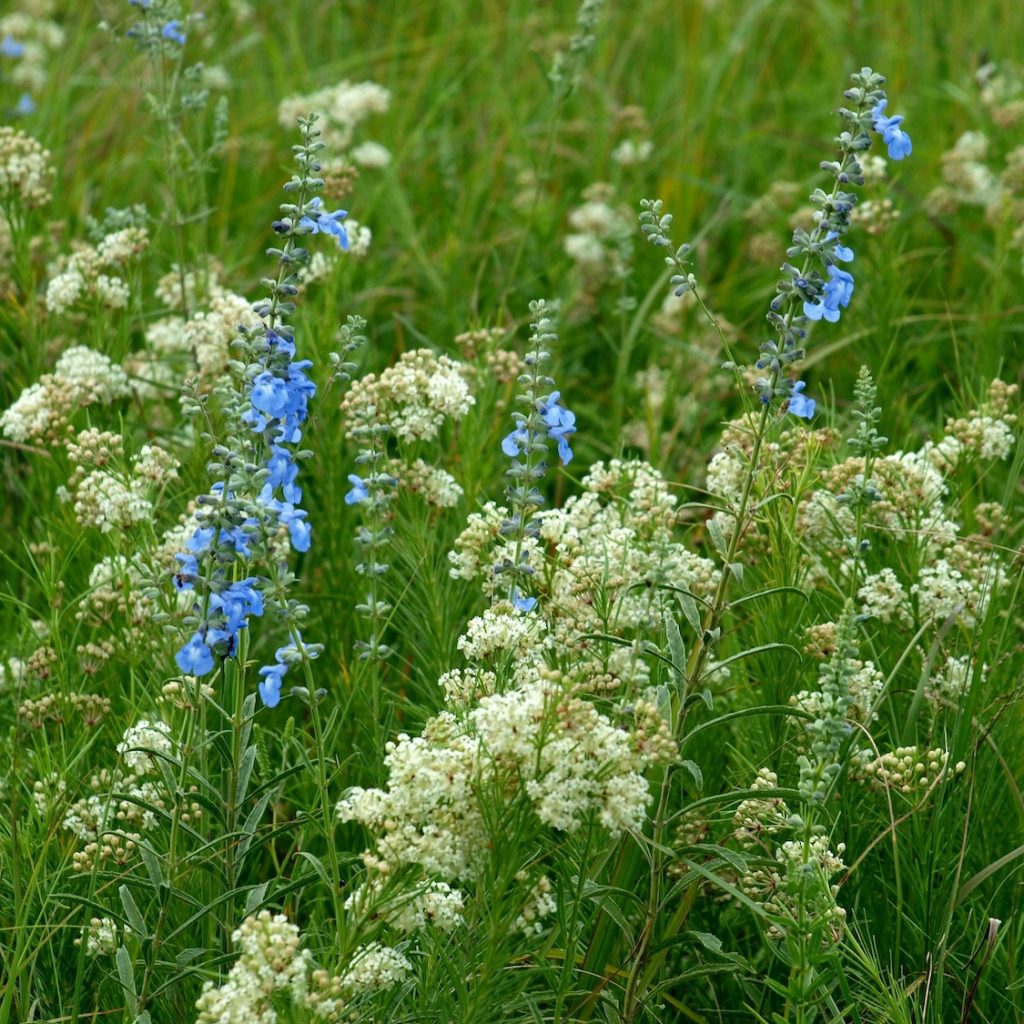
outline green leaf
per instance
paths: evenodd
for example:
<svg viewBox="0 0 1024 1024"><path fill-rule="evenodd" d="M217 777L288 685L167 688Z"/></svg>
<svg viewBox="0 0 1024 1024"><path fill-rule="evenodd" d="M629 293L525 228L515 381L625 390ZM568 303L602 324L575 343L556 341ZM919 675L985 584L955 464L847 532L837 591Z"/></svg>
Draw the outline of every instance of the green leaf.
<svg viewBox="0 0 1024 1024"><path fill-rule="evenodd" d="M702 636L703 628L699 612L696 603L691 595L687 592L680 590L676 590L676 597L685 618L690 626L698 637Z"/></svg>
<svg viewBox="0 0 1024 1024"><path fill-rule="evenodd" d="M719 662L714 666L716 671L732 663L748 657L774 650L786 650L798 657L800 657L801 652L791 645L783 643L768 643L739 652Z"/></svg>
<svg viewBox="0 0 1024 1024"><path fill-rule="evenodd" d="M685 679L686 651L678 625L672 617L665 616L665 628L673 664L673 673L676 689L679 694L683 694L685 690Z"/></svg>
<svg viewBox="0 0 1024 1024"><path fill-rule="evenodd" d="M728 546L720 524L714 518L707 520L706 526L709 535L715 548L723 557L727 555L728 551Z"/></svg>
<svg viewBox="0 0 1024 1024"><path fill-rule="evenodd" d="M239 860L243 859L247 854L251 844L257 827L264 816L271 794L267 791L257 802L250 812L242 826L243 837L239 844Z"/></svg>
<svg viewBox="0 0 1024 1024"><path fill-rule="evenodd" d="M694 761L687 759L679 763L690 773L694 780L698 790L703 790L703 776L700 768Z"/></svg>
<svg viewBox="0 0 1024 1024"><path fill-rule="evenodd" d="M706 844L702 843L686 848L692 850L698 850L714 855L727 863L739 874L744 874L748 869L748 863L747 858L737 852L716 844L710 843Z"/></svg>
<svg viewBox="0 0 1024 1024"><path fill-rule="evenodd" d="M710 933L696 930L691 930L686 933L694 937L707 949L712 952L718 953L722 953L723 949L723 943L718 937Z"/></svg>
<svg viewBox="0 0 1024 1024"><path fill-rule="evenodd" d="M736 579L738 583L742 584L744 573L744 567L742 563L738 562L731 562L728 566L731 575Z"/></svg>
<svg viewBox="0 0 1024 1024"><path fill-rule="evenodd" d="M118 890L121 903L127 920L132 930L141 938L146 939L150 937L143 917L131 892L127 885L122 884Z"/></svg>
<svg viewBox="0 0 1024 1024"><path fill-rule="evenodd" d="M314 855L306 851L299 851L296 857L301 857L310 863L317 874L325 884L329 891L333 890L333 884L329 875L323 863Z"/></svg>
<svg viewBox="0 0 1024 1024"><path fill-rule="evenodd" d="M240 808L244 803L256 756L256 745L251 745L245 749L240 762L234 800L236 808Z"/></svg>
<svg viewBox="0 0 1024 1024"><path fill-rule="evenodd" d="M251 887L246 896L244 916L248 916L255 912L258 907L265 898L270 882L268 880Z"/></svg>
<svg viewBox="0 0 1024 1024"><path fill-rule="evenodd" d="M133 1018L138 1018L138 1000L134 977L134 972L132 960L125 946L120 945L115 955L115 962L120 983L125 995L128 1009Z"/></svg>
<svg viewBox="0 0 1024 1024"><path fill-rule="evenodd" d="M729 602L729 607L733 609L749 602L780 593L790 593L798 595L809 603L810 598L808 594L799 588L791 586L778 586L757 591L749 594L743 595L734 600Z"/></svg>
<svg viewBox="0 0 1024 1024"><path fill-rule="evenodd" d="M142 861L145 867L151 883L157 891L164 883L159 857L146 841L143 841L138 844Z"/></svg>

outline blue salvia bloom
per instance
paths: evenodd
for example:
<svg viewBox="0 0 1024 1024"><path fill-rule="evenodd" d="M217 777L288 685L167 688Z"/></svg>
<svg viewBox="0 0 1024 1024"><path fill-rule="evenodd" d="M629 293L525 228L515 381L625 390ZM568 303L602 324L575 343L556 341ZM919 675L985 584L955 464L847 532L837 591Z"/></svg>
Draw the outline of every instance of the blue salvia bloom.
<svg viewBox="0 0 1024 1024"><path fill-rule="evenodd" d="M133 39L141 49L166 53L173 55L187 42L187 35L181 18L175 15L180 14L180 5L172 0L129 0L131 6L137 8L140 13L139 18L125 33L127 37Z"/></svg>
<svg viewBox="0 0 1024 1024"><path fill-rule="evenodd" d="M306 208L313 213L302 218L300 223L310 234L321 233L336 236L340 248L347 250L349 246L347 233L341 222L347 215L346 211L340 210L332 212L328 212L321 210L321 198L316 196Z"/></svg>
<svg viewBox="0 0 1024 1024"><path fill-rule="evenodd" d="M160 31L161 38L177 43L179 45L184 45L186 41L186 36L181 30L181 25L179 19L173 19L163 25Z"/></svg>
<svg viewBox="0 0 1024 1024"><path fill-rule="evenodd" d="M887 99L883 99L872 109L873 127L876 132L882 135L883 140L887 147L890 158L898 161L909 155L912 150L912 144L910 136L900 127L904 119L902 115L890 116L885 116L884 112L887 104Z"/></svg>
<svg viewBox="0 0 1024 1024"><path fill-rule="evenodd" d="M300 171L284 188L298 194L298 202L283 205L284 218L273 222L275 231L286 238L282 247L267 250L280 263L278 278L264 280L270 295L252 307L263 322L253 330L240 329L236 344L243 358L232 363L234 379L218 388L229 427L223 443L214 446L209 470L219 478L199 500L198 525L179 556L174 582L178 590L196 590L192 635L176 654L176 663L183 673L205 676L237 651L240 632L271 605L289 629L293 641L277 650L274 664L261 670L260 696L268 707L278 704L282 679L290 664L319 656L320 645L302 643L298 624L306 610L285 595L290 577L274 552L275 536L286 530L293 550L307 552L313 538L306 511L300 507L299 460L308 454L298 450L316 386L307 374L311 361L297 358L294 333L283 319L295 309L291 299L297 292L295 268L308 261L308 253L298 242L310 233L304 221L322 213L313 193L322 186L316 154L321 147L313 116L300 120L304 144L294 147ZM239 565L263 564L271 576L250 575L237 580ZM342 218L330 215L336 225Z"/></svg>
<svg viewBox="0 0 1024 1024"><path fill-rule="evenodd" d="M887 99L882 88L885 78L866 67L851 76L853 86L843 94L854 106L837 111L845 126L836 139L840 158L820 164L836 181L830 193L818 188L809 196L816 209L814 230L796 229L786 256L803 261L800 269L787 261L767 318L778 338L763 342L757 368L771 370L771 376L759 379L755 385L761 402L768 404L779 398L794 415L809 418L814 412L814 401L803 394L805 383L788 375L787 371L804 357L802 345L809 322L837 322L851 300L855 285L853 274L837 264L853 262L854 251L840 240L849 228L857 197L847 187L863 184L864 178L858 155L871 146L871 131L881 134L893 159L901 159L910 152L910 139L900 127L903 117L884 117Z"/></svg>
<svg viewBox="0 0 1024 1024"><path fill-rule="evenodd" d="M520 589L535 571L528 561L524 541L537 535L537 524L531 521L532 513L544 503L538 485L547 470L548 440L555 440L560 461L566 466L574 456L568 440L576 432L575 415L559 402L561 395L554 387L554 380L543 372L544 365L550 358L550 348L557 340L551 309L544 300L530 302L530 311L533 318L530 348L525 357L526 371L519 378L520 390L516 400L527 410L512 413L516 427L502 439L502 452L513 461L506 474L509 481L506 491L511 515L501 525L501 534L515 542L514 556L493 567L496 574L509 574L508 599L518 611L529 612L536 606L536 598L523 594Z"/></svg>
<svg viewBox="0 0 1024 1024"><path fill-rule="evenodd" d="M802 267L786 262L766 319L777 337L762 343L757 368L771 372L754 384L760 400L765 406L780 400L783 409L803 419L813 416L816 401L804 394L806 384L788 373L805 355L802 345L809 322L836 322L850 302L856 285L852 273L837 264L854 262L854 251L840 240L850 225L857 198L846 186L862 185L865 177L857 155L871 147L871 131L881 135L893 159L901 159L912 151L909 137L900 126L904 118L884 116L887 99L881 87L885 78L866 67L851 76L853 86L843 94L854 106L837 111L845 126L836 139L840 159L822 162L819 166L836 180L830 193L817 187L809 198L816 209L814 230L797 227L786 255L792 260L801 260ZM669 281L677 296L696 287L694 275L688 271L689 245L673 248L669 233L672 215L663 213L661 200L641 201L640 228L651 243L669 250L665 262L675 271Z"/></svg>

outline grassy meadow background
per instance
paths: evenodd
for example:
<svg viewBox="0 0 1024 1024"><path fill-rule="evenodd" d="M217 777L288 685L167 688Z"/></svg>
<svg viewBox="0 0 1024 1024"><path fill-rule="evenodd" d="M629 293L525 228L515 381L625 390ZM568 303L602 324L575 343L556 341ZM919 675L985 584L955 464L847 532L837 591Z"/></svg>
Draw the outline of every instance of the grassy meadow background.
<svg viewBox="0 0 1024 1024"><path fill-rule="evenodd" d="M256 300L297 132L278 123L279 102L345 80L379 82L392 100L356 132L391 151L387 167L363 170L341 205L373 234L369 251L302 290L293 324L315 380L324 382L347 315L367 320L358 374L378 373L415 348L462 358L457 335L497 327L503 347L524 351L531 299L561 302L551 373L577 419L573 461L543 485L548 505L563 505L596 460L646 458L687 508L680 531L691 551L716 560L704 485L725 424L751 405L720 366L727 355L699 307L687 305L671 326L658 319L669 271L636 227L641 198L663 199L675 243L692 242L699 289L738 362L753 364L791 229L829 158L847 76L866 64L886 75L890 112L904 114L914 153L864 192L900 213L883 231L851 230L857 291L839 323L814 326L802 375L819 404L810 432L835 427L777 469L791 500L765 506L734 593L793 587L730 612L718 658L753 649L687 711L690 730L708 724L684 753L699 769L671 790L681 815L703 798L706 821L678 864L664 849L587 827L551 839L508 812L488 850L460 932L421 939L404 982L322 1018L280 1000L278 1019L459 1022L684 1021L1006 1022L1024 1020L1024 772L1021 446L950 475L947 512L1000 561L984 611L971 621L862 626L858 643L888 679L875 730L880 746L942 747L963 769L916 804L843 780L821 812L829 834L846 845L840 893L849 938L796 970L737 891L744 863L716 848L759 768L772 767L792 805L799 732L780 709L816 683L804 629L841 615L844 576L818 551L819 574L803 574L809 544L795 508L850 451L859 368L874 375L885 453L913 451L983 405L992 379L1024 386L1024 251L1018 238L1024 186L1002 214L926 201L943 179L944 157L965 131L985 131L996 172L1023 141L1024 118L1000 127L979 98L978 67L1024 65L1024 16L1017 2L608 1L573 95L556 103L546 72L575 29L577 2L209 2L189 31L183 61L223 67L223 81L185 130L209 134L217 100L226 97L226 139L204 173L175 181L145 92L159 87L151 65L123 36L136 8L100 0L57 6L65 42L48 58L34 113L11 121L49 148L57 178L29 264L0 270L0 411L77 343L121 361L144 348L155 283L182 255L212 254L226 288ZM130 450L162 442L182 464L145 531L109 534L82 529L56 495L70 473L64 453L0 441L0 666L47 643L55 654L45 673L0 685L0 1021L193 1021L203 982L223 980L236 958L230 933L255 908L287 912L316 963L335 974L381 921L338 913L343 897L363 880L366 830L322 820L349 787L385 785L385 743L419 731L444 705L437 679L460 662L459 633L488 605L474 582L450 578L448 555L471 513L502 498L513 384L489 379L463 421L446 425L432 454L463 486L455 508L425 511L404 491L394 501L387 639L397 653L378 670L360 662L352 644L363 635L353 507L345 502L356 449L345 435L340 385L324 388L303 442L315 455L301 471L314 546L293 561L296 596L311 607L303 635L326 646L312 677L327 693L316 714L293 698L242 728L229 702L256 691L255 674L226 682L223 732L202 757L225 810L203 812L211 831L177 859L154 840L164 879L146 861L77 871L62 813L33 799L44 779L64 778L73 803L134 722L164 715L177 737L185 714L157 702L180 642L154 621L151 645L108 659L86 679L78 646L104 637L77 613L98 560L151 543L207 485L208 446L182 428L176 394L92 408L74 423L122 433ZM57 317L43 307L48 260L87 235L88 217L145 203L151 237L127 312ZM571 214L598 181L634 229L616 251L622 269L593 282L564 249ZM544 931L506 938L523 902L516 878L542 863L559 906ZM985 663L961 698L921 709L926 678L940 652ZM111 701L95 729L71 714L33 726L23 701L87 690ZM137 912L150 935L124 939L124 956L86 957L83 935L94 915L133 923ZM652 951L640 940L653 864L675 895L662 916L686 922ZM871 558L917 572L914 543L877 531ZM239 749L253 743L249 802L235 808ZM624 165L612 156L624 139L653 143L646 160ZM653 972L641 997L629 972L639 948ZM995 502L1002 510L988 533L977 525ZM667 657L673 635L645 636ZM1 84L5 112L19 94Z"/></svg>

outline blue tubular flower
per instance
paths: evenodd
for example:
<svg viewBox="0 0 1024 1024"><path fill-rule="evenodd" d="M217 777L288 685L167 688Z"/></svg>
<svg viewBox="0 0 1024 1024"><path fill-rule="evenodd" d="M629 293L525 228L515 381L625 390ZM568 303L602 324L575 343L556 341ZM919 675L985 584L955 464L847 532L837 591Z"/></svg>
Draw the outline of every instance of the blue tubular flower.
<svg viewBox="0 0 1024 1024"><path fill-rule="evenodd" d="M276 418L281 416L289 405L289 396L287 382L269 371L263 371L252 381L251 399L253 408L263 413L269 418Z"/></svg>
<svg viewBox="0 0 1024 1024"><path fill-rule="evenodd" d="M802 393L806 385L804 381L796 381L792 385L789 401L788 411L799 418L810 419L814 414L816 403L814 399L806 396Z"/></svg>
<svg viewBox="0 0 1024 1024"><path fill-rule="evenodd" d="M205 675L214 669L214 661L211 651L204 641L203 636L197 632L193 636L188 643L177 652L175 659L179 668L183 673L198 676Z"/></svg>
<svg viewBox="0 0 1024 1024"><path fill-rule="evenodd" d="M825 320L829 322L837 322L840 317L840 308L848 307L854 288L854 279L850 273L833 264L828 267L830 280L824 285L821 298L816 303L804 302L803 313L809 320L816 321Z"/></svg>
<svg viewBox="0 0 1024 1024"><path fill-rule="evenodd" d="M833 247L832 252L835 259L845 262L850 262L854 260L854 251L849 247L836 242L838 243ZM836 240L839 236L836 231L831 231L826 234L825 242Z"/></svg>
<svg viewBox="0 0 1024 1024"><path fill-rule="evenodd" d="M306 216L301 218L300 225L312 234L319 233L329 234L337 237L340 248L347 250L349 246L347 233L341 222L347 215L347 211L339 210L332 212L320 212L322 204L320 198L316 196L306 207L314 212L314 217Z"/></svg>
<svg viewBox="0 0 1024 1024"><path fill-rule="evenodd" d="M24 52L24 45L17 41L9 35L4 37L0 43L0 55L13 58L19 58L23 56Z"/></svg>
<svg viewBox="0 0 1024 1024"><path fill-rule="evenodd" d="M874 130L881 135L887 147L890 158L898 161L909 155L912 151L912 144L910 136L900 127L904 119L902 115L886 116L884 113L888 100L883 98L872 110L873 126Z"/></svg>
<svg viewBox="0 0 1024 1024"><path fill-rule="evenodd" d="M181 30L180 22L177 18L165 24L161 30L161 38L183 45L186 43L186 36Z"/></svg>
<svg viewBox="0 0 1024 1024"><path fill-rule="evenodd" d="M521 595L517 586L513 586L511 600L515 609L522 612L531 612L537 603L536 597Z"/></svg>
<svg viewBox="0 0 1024 1024"><path fill-rule="evenodd" d="M280 700L280 693L284 675L287 670L287 665L278 664L264 667L259 670L261 678L258 688L261 699L265 706L272 708L277 706Z"/></svg>
<svg viewBox="0 0 1024 1024"><path fill-rule="evenodd" d="M346 494L344 499L346 504L351 505L364 502L370 500L370 494L367 485L369 482L354 474L350 474L347 479L353 486L351 490Z"/></svg>
<svg viewBox="0 0 1024 1024"><path fill-rule="evenodd" d="M291 580L276 538L287 528L292 551L307 552L312 544L307 512L300 507L299 462L309 454L297 450L317 385L306 375L312 362L296 358L296 343L285 318L292 310L298 282L296 267L309 259L303 243L307 234L331 234L344 244L343 212L324 213L314 193L320 186L316 118L300 119L304 144L295 148L301 172L286 188L299 193L296 202L282 205L287 218L274 224L278 233L286 236L281 248L268 250L279 261L278 277L265 279L270 294L252 307L261 320L253 328L241 327L235 345L243 351L233 365L235 392L225 401L230 427L211 453L216 481L197 500L196 527L185 544L172 580L178 591L195 591L195 600L186 621L191 637L175 655L180 671L202 676L238 653L251 618L270 613L287 627L297 644L277 650L277 665L262 670L259 691L266 706L277 705L286 666L316 657L320 645L302 645L296 627L309 609L284 595ZM179 21L160 24L149 34L180 44L186 40ZM150 11L150 0L136 0L136 6Z"/></svg>
<svg viewBox="0 0 1024 1024"><path fill-rule="evenodd" d="M557 404L560 393L556 391L551 393L547 398L542 400L540 411L547 429L549 439L556 440L557 444L559 457L563 465L567 465L574 457L568 442L568 437L576 432L574 413L564 407Z"/></svg>
<svg viewBox="0 0 1024 1024"><path fill-rule="evenodd" d="M301 500L302 490L295 483L298 473L298 466L289 450L277 444L271 446L271 456L267 463L269 474L264 490L269 492L263 500L269 500L274 490L280 489L286 501L297 503Z"/></svg>
<svg viewBox="0 0 1024 1024"><path fill-rule="evenodd" d="M36 108L36 104L29 93L25 92L20 97L14 112L20 116L27 116L35 112Z"/></svg>
<svg viewBox="0 0 1024 1024"><path fill-rule="evenodd" d="M502 442L502 450L505 455L511 458L517 458L526 447L529 442L529 433L525 427L520 426L505 437Z"/></svg>

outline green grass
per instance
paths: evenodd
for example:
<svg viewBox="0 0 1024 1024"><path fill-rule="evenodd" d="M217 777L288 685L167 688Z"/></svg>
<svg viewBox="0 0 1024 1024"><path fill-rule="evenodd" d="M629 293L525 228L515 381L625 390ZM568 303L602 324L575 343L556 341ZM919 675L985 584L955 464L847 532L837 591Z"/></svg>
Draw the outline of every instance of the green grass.
<svg viewBox="0 0 1024 1024"><path fill-rule="evenodd" d="M161 688L176 676L174 653L183 644L168 563L155 554L160 535L209 489L210 444L177 401L184 370L151 396L92 406L71 420L123 435L126 458L159 443L181 462L148 520L107 533L81 526L71 504L57 499L73 468L62 444L0 444L0 1021L192 1021L204 980L222 984L239 951L231 932L253 911L282 911L300 928L311 957L331 975L369 941L400 948L411 962L401 984L346 998L354 1016L383 1021L1017 1021L1024 1014L1021 445L1002 459L967 458L944 475L943 512L971 542L930 546L926 498L909 490L912 470L875 469L882 499L903 502L899 524L868 504L841 538L808 524L811 493L849 486L831 468L851 458L862 366L876 382L882 458L940 440L946 422L983 408L991 379L1024 385L1019 229L1024 187L987 218L977 205L939 214L927 197L941 181L951 147L965 130L991 138L987 162L1001 171L1018 141L982 105L973 75L984 62L1014 59L1023 24L1017 3L719 2L607 5L577 89L557 103L546 76L555 50L568 44L578 6L573 2L214 4L190 31L184 62L223 66L228 138L211 163L186 174L146 96L161 95L162 73L122 37L135 9L112 0L57 15L66 40L48 62L36 112L18 123L52 152L55 194L0 265L0 410L53 368L60 352L80 343L107 353L116 363L145 350L147 326L167 313L152 293L173 262L216 259L223 285L253 301L298 134L278 125L278 102L343 80L373 80L391 91L390 111L370 117L355 140L375 139L392 151L384 170L364 170L343 204L374 237L366 259L348 259L298 297L296 336L320 389L302 445L312 549L291 557L293 597L310 607L302 632L324 655L287 676L286 696L275 710L259 704L256 673L287 635L270 616L254 622L208 698L177 708ZM389 449L446 468L464 494L453 509L431 509L403 489L390 507L384 663L359 661L366 579L356 573L359 508L345 503L357 451L339 409L342 393L416 348L464 358L456 337L469 330L496 328L497 349L528 351L529 300L559 301L558 342L549 370L578 424L574 460L542 483L547 506L572 509L596 460L649 459L683 507L672 534L645 533L631 498L606 500L635 532L627 547L644 565L595 567L608 533L569 557L546 541L542 571L530 583L555 641L545 650L551 671L586 707L557 712L549 706L537 749L589 708L634 734L634 713L649 701L682 747L676 762L647 766L647 820L637 832L614 835L590 812L574 831L550 827L517 782L531 765L483 759L472 781L482 811L473 875L451 877L398 863L375 903L342 905L370 877L362 856L381 830L333 819L350 786L386 786L388 744L439 726L439 676L466 663L457 640L491 602L478 580L451 579L449 557L472 512L506 499L502 439L512 428L516 385L469 357L476 404L435 439ZM739 518L746 525L729 559L718 544L706 485L726 423L759 406L721 362L754 363L793 219L833 155L843 88L865 63L888 75L889 111L903 113L915 147L865 198L891 199L900 219L876 235L854 225L856 292L841 321L812 328L802 375L819 408L813 423L770 415L749 503ZM907 584L904 620L857 622L856 655L883 678L874 718L823 757L838 767L820 804L800 795L799 754L813 753L794 696L819 687L807 627L837 621L865 575L889 567ZM88 216L144 203L151 233L128 309L48 313L49 263L86 238ZM147 776L154 788L125 798L128 814L149 813L141 847L119 865L110 859L77 870L83 842L63 825L69 808L90 793L110 795L125 730L141 719L164 720L174 743ZM811 919L780 942L777 918L743 875L772 866L784 837L807 849L815 831L846 847L835 900L846 911L845 932L830 933L820 874L793 900ZM632 232L622 241L623 270L593 286L562 248L586 188L605 181ZM669 286L661 251L635 230L641 198L662 198L674 240L692 242L700 299L669 326L656 317ZM854 748L943 749L951 767L944 781L909 797L867 784ZM464 894L464 922L451 935L429 927L404 937L388 919L428 879L452 881ZM775 797L804 822L742 846L732 818L761 767L778 773ZM153 602L140 616L114 605L90 615L90 572L105 556L148 559L159 578L125 583L123 599ZM962 569L978 583L964 607L931 619L911 584L941 556L976 560ZM326 383L339 328L350 314L367 320L355 381ZM640 106L653 153L636 166L613 161L624 107ZM684 577L678 551L735 563L730 584L718 597ZM931 699L931 679L952 656L978 664L957 698ZM118 954L86 955L90 918L112 917L123 926ZM537 932L516 924L540 877L551 879L551 904ZM208 145L217 93L182 128L190 146ZM94 726L71 700L72 693L108 698L110 711ZM749 207L778 181L795 183L756 225ZM517 660L490 658L498 691L515 690ZM25 702L54 695L61 714L34 725ZM631 624L624 610L640 593L656 612ZM325 689L320 704L287 694L292 682ZM280 1020L316 1020L279 995ZM113 642L113 655L91 659L83 645ZM777 252L759 256L753 236L774 237ZM211 429L226 432L221 403L211 402ZM524 173L538 182L535 197L519 202ZM0 77L0 107L19 92ZM38 659L22 678L9 659Z"/></svg>

